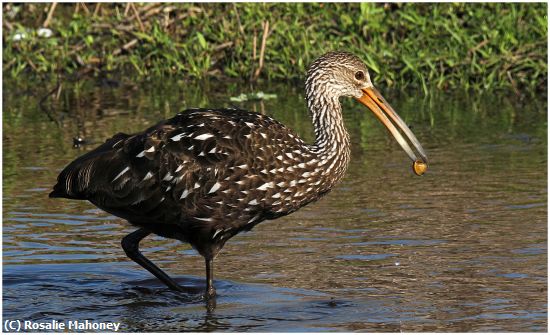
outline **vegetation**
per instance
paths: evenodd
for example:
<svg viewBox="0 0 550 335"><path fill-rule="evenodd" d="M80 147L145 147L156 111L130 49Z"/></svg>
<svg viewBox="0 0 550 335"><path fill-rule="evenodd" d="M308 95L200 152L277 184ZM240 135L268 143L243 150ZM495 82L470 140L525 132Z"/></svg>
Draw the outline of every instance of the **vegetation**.
<svg viewBox="0 0 550 335"><path fill-rule="evenodd" d="M140 76L174 75L189 78L221 77L249 80L289 80L302 78L306 67L314 58L329 50L347 50L361 56L371 68L373 80L380 85L399 87L413 86L423 88L426 93L430 87L488 89L511 88L517 92L525 90L547 91L547 3L388 4L366 3L286 3L162 4L158 3L28 4L3 4L3 73L10 78L24 74L103 75L110 72L132 72Z"/></svg>

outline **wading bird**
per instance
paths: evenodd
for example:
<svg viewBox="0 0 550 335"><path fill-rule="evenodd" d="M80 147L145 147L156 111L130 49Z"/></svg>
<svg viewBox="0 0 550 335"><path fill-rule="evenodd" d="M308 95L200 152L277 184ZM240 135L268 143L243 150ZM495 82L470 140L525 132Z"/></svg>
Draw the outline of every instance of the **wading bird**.
<svg viewBox="0 0 550 335"><path fill-rule="evenodd" d="M126 220L139 229L122 239L122 246L128 257L149 271L170 288L183 291L181 286L139 252L139 242L151 233L189 243L206 259L206 298L215 296L213 281L213 260L228 240L240 232L249 230L262 221L275 219L293 212L325 195L343 176L350 160L350 141L343 120L339 97L352 97L369 108L385 125L411 159L416 173L421 175L427 167L427 157L418 140L373 85L366 66L358 57L346 52L330 52L315 60L308 70L305 85L306 99L313 123L316 138L314 144L307 144L290 129L268 116L237 109L188 109L139 133L130 135L118 133L97 148L76 159L62 171L50 196L89 201L101 209ZM407 137L419 155L419 160L400 131Z"/></svg>

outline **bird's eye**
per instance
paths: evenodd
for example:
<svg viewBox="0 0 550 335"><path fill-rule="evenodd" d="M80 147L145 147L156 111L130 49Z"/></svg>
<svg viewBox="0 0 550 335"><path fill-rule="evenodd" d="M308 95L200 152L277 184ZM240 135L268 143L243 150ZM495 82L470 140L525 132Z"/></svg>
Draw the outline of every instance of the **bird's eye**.
<svg viewBox="0 0 550 335"><path fill-rule="evenodd" d="M359 81L363 81L365 79L365 75L363 71L357 71L355 74L355 79Z"/></svg>

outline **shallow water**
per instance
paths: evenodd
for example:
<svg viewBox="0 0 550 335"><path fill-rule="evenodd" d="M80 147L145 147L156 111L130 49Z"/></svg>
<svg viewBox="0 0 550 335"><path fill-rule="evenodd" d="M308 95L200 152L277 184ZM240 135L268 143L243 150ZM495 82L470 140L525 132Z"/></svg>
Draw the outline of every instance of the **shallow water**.
<svg viewBox="0 0 550 335"><path fill-rule="evenodd" d="M82 320L120 322L122 331L504 331L547 331L547 109L545 97L521 101L508 94L436 94L424 99L415 93L385 92L386 98L411 127L428 152L431 167L424 177L413 176L409 159L371 114L353 101L344 101L345 119L352 141L352 161L345 179L325 198L287 217L262 223L250 232L233 237L216 260L215 279L218 295L215 309L208 311L201 297L204 284L204 261L186 244L151 236L142 243L143 252L191 291L188 295L171 292L147 272L127 259L119 246L120 239L134 228L84 202L46 198L58 174L66 164L116 132L135 132L186 107L236 105L272 115L311 141L311 128L300 89L274 85L255 88L279 95L277 100L232 104L228 98L252 89L213 82L196 86L169 80L140 84L122 83L114 87L91 81L63 87L58 101L48 100L44 110L38 107L39 98L53 87L51 83L4 82L3 129L3 318L10 320L59 321ZM74 136L82 137L91 144L73 149Z"/></svg>

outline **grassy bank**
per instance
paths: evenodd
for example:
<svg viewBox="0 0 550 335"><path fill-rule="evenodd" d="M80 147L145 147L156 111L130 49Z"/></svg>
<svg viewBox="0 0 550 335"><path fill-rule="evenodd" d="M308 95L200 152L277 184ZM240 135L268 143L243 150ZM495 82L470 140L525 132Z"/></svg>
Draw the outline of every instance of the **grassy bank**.
<svg viewBox="0 0 550 335"><path fill-rule="evenodd" d="M361 56L371 68L375 83L392 87L416 86L426 90L434 86L438 88L513 89L518 92L529 90L547 90L547 5L535 3L511 4L358 4L305 3L293 4L133 4L27 4L21 5L7 4L3 5L4 75L16 77L27 71L34 74L97 75L110 71L127 71L142 76L175 75L187 78L228 77L254 81L265 79L284 80L302 78L307 65L323 52L336 49L351 51Z"/></svg>

